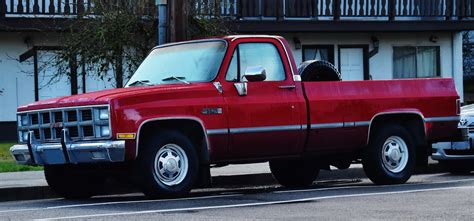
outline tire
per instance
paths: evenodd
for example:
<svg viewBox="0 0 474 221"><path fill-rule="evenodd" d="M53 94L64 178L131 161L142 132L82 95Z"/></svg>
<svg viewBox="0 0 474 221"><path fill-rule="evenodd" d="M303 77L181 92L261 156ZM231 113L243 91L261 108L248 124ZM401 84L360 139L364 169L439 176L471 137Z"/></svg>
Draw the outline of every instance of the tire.
<svg viewBox="0 0 474 221"><path fill-rule="evenodd" d="M406 128L395 124L391 124L381 128L377 131L376 131L364 153L363 160L363 169L370 180L377 185L394 184L403 184L410 178L414 171L416 163L416 153L414 140Z"/></svg>
<svg viewBox="0 0 474 221"><path fill-rule="evenodd" d="M75 165L74 166L68 165L55 165L53 166L45 166L44 171L45 177L48 184L53 191L62 197L68 199L86 199L103 192L106 178L103 174L95 174L80 167Z"/></svg>
<svg viewBox="0 0 474 221"><path fill-rule="evenodd" d="M150 137L146 140L137 159L135 171L135 175L139 186L145 195L150 198L178 197L187 194L195 185L199 171L199 162L197 153L195 148L191 141L184 135L176 131L160 131L159 135Z"/></svg>
<svg viewBox="0 0 474 221"><path fill-rule="evenodd" d="M336 69L334 65L329 62L321 60L311 60L303 62L298 68L298 71L301 77L303 82L327 81L341 81L341 76L340 72Z"/></svg>
<svg viewBox="0 0 474 221"><path fill-rule="evenodd" d="M474 160L452 160L448 161L439 161L439 163L451 173L454 174L464 175L465 174L470 174L472 170L473 172L474 170Z"/></svg>
<svg viewBox="0 0 474 221"><path fill-rule="evenodd" d="M310 186L317 177L319 173L319 167L314 161L299 159L294 160L278 160L270 161L269 164L270 169L273 176L280 184L286 187L303 187Z"/></svg>

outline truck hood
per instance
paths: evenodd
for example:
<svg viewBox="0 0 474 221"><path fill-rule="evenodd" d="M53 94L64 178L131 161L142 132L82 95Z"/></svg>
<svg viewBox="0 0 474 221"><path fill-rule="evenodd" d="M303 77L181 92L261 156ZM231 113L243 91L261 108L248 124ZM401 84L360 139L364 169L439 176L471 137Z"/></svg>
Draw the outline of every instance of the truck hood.
<svg viewBox="0 0 474 221"><path fill-rule="evenodd" d="M44 100L36 102L26 105L18 107L18 112L45 109L58 108L76 106L81 106L96 105L109 104L111 100L118 98L123 98L128 96L151 93L169 92L173 91L186 89L191 90L200 88L205 86L203 83L194 83L189 85L183 84L169 84L150 86L140 86L124 88L105 90L93 92L82 94L49 99Z"/></svg>

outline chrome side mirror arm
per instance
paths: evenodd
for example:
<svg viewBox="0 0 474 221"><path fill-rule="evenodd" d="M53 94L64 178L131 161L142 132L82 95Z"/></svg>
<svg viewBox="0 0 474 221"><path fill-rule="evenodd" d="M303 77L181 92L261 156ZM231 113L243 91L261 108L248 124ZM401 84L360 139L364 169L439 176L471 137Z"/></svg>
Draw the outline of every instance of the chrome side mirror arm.
<svg viewBox="0 0 474 221"><path fill-rule="evenodd" d="M247 94L247 82L237 82L239 83L234 83L234 87L236 88L237 92L239 95L240 96L246 96Z"/></svg>

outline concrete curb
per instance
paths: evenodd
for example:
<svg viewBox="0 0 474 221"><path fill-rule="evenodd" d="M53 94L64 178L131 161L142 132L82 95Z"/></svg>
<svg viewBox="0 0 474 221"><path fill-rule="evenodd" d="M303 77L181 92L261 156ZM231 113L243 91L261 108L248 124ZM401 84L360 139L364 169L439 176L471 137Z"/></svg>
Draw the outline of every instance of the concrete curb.
<svg viewBox="0 0 474 221"><path fill-rule="evenodd" d="M14 201L31 200L44 199L59 198L59 196L55 193L47 186L34 186L30 187L22 187L4 188L0 188L0 202ZM251 174L247 175L225 176L218 176L212 178L213 186L214 188L224 187L250 185L265 185L276 184L276 182L270 174ZM109 191L108 191L103 195L138 193L137 190L127 186L121 185L112 184L113 188Z"/></svg>

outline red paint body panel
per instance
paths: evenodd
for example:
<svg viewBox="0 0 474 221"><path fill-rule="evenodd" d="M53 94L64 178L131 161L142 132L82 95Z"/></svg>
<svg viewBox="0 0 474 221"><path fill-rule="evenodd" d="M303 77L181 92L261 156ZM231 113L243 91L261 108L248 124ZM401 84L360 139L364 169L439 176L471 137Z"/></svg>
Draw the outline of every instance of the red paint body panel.
<svg viewBox="0 0 474 221"><path fill-rule="evenodd" d="M305 82L304 86L310 109L310 124L323 124L339 122L370 122L376 114L391 112L408 112L419 113L425 118L456 116L456 100L459 99L452 80L448 79L411 79L405 80L363 81L319 82ZM368 126L357 127L358 131L354 128L324 129L311 130L308 142L308 151L327 150L350 149L361 147L366 144L368 136ZM434 140L442 139L443 134L450 134L449 131L455 131L458 121L446 122L436 124L446 124L449 130L441 131L439 127L431 127L427 133L429 139ZM359 134L351 138L354 134Z"/></svg>
<svg viewBox="0 0 474 221"><path fill-rule="evenodd" d="M217 77L213 82L203 83L159 85L155 86L122 88L47 100L20 107L18 111L25 111L42 109L103 104L110 104L112 132L114 139L116 133L139 133L140 127L147 122L159 120L186 119L200 123L206 131L219 129L222 133L211 133L207 135L208 146L211 162L227 162L236 160L267 159L271 157L283 157L291 155L302 155L306 152L320 153L346 151L355 152L366 144L370 121L378 114L390 112L402 112L419 113L425 118L456 116L456 99L460 99L455 90L454 83L451 79L418 79L379 81L307 82L293 81L297 70L287 42L282 37L262 36L231 36L222 38L228 42L228 48ZM279 52L285 67L286 80L277 82L248 82L248 96L239 96L234 86L234 82L226 82L225 76L233 51L238 44L245 42L266 42L274 44ZM425 124L428 140L449 140L456 132L457 121ZM301 128L292 130L227 133L244 129L289 126L296 126L301 125ZM366 121L366 125L354 127L307 129L309 125L324 126L345 123ZM127 140L127 160L136 159L136 140ZM222 108L223 114L202 114L203 108ZM219 92L212 83L219 82L222 86L223 93ZM282 89L278 86L296 85L294 89Z"/></svg>

